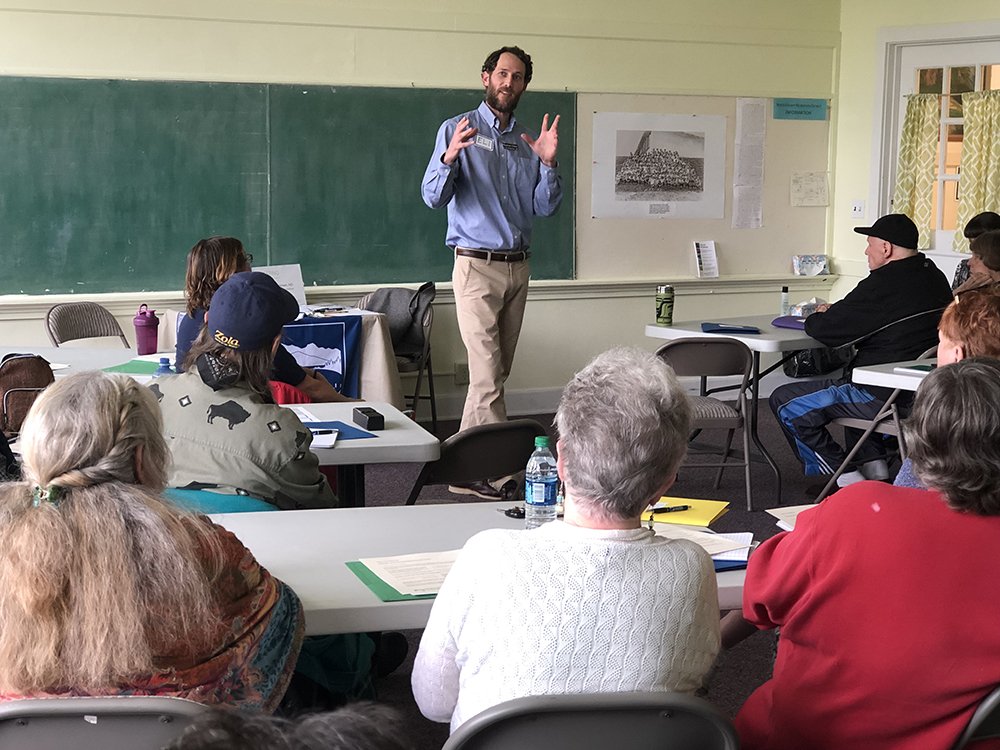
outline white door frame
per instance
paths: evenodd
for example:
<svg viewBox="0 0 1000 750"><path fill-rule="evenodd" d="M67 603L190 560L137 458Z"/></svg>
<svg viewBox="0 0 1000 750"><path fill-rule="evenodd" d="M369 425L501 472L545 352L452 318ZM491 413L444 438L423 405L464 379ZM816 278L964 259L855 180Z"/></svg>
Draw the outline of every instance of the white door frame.
<svg viewBox="0 0 1000 750"><path fill-rule="evenodd" d="M921 46L964 45L971 43L1000 41L1000 21L980 21L971 23L908 27L885 27L878 30L877 37L875 69L875 98L872 145L872 166L870 173L869 205L875 208L874 217L885 215L890 204L895 166L891 159L901 123L903 113L895 105L901 95L900 78L901 61L903 49Z"/></svg>

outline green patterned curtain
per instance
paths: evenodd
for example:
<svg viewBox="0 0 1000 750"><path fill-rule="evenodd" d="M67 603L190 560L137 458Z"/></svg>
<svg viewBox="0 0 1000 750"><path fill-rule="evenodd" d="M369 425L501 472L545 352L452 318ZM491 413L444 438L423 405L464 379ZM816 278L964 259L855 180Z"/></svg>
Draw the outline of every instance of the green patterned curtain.
<svg viewBox="0 0 1000 750"><path fill-rule="evenodd" d="M899 150L896 184L893 195L893 212L906 214L914 221L919 231L918 249L930 248L930 231L933 220L932 204L935 187L935 175L940 122L941 98L936 94L919 94L907 96L907 104Z"/></svg>
<svg viewBox="0 0 1000 750"><path fill-rule="evenodd" d="M959 229L963 228L970 218L983 211L1000 211L1000 91L983 91L963 94L964 132L962 148L957 221ZM958 252L969 252L968 242L961 231L955 231L953 247Z"/></svg>

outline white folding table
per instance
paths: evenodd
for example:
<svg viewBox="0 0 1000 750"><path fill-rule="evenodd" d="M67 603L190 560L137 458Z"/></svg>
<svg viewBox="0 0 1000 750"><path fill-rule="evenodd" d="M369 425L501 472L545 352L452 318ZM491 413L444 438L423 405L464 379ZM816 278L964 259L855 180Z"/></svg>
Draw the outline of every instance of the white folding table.
<svg viewBox="0 0 1000 750"><path fill-rule="evenodd" d="M355 406L371 406L385 416L385 429L376 432L373 438L338 441L333 449L315 449L322 466L338 466L338 495L347 505L364 505L364 464L376 463L426 462L437 459L440 455L438 439L389 403L375 401L369 402L316 403L304 406L323 421L335 420L353 424L352 415ZM82 371L100 369L125 363L137 357L134 351L120 347L0 347L0 355L14 352L39 354L51 363L70 365L53 373L59 377Z"/></svg>
<svg viewBox="0 0 1000 750"><path fill-rule="evenodd" d="M344 564L360 558L459 549L474 533L491 528L523 528L524 520L509 518L497 510L510 507L510 503L476 503L225 514L213 516L213 520L233 532L251 551L262 565L297 592L305 608L306 632L311 635L424 628L433 599L383 603ZM720 610L741 609L745 570L717 573Z"/></svg>
<svg viewBox="0 0 1000 750"><path fill-rule="evenodd" d="M359 371L359 390L362 398L390 403L399 408L403 408L404 402L399 374L396 364L385 315L368 311L352 311L361 321L361 337ZM84 342L72 341L59 347L22 345L0 345L0 357L8 353L32 353L40 355L51 363L65 364L69 367L55 371L56 378L85 370L100 369L125 363L138 356L134 349L127 349L121 346L91 346ZM170 350L158 354L170 358L172 365L176 352ZM172 346L175 342L175 337L169 336L164 338ZM167 323L163 320L161 326Z"/></svg>
<svg viewBox="0 0 1000 750"><path fill-rule="evenodd" d="M338 495L343 503L349 506L364 506L364 465L376 463L423 463L437 459L440 454L440 443L438 439L392 405L380 402L308 403L301 406L322 421L339 421L353 427L353 409L360 406L370 406L385 417L385 429L371 432L375 437L355 439L338 439L333 448L314 448L313 452L317 455L321 466L336 466L338 471ZM408 488L401 488L402 498L408 493Z"/></svg>
<svg viewBox="0 0 1000 750"><path fill-rule="evenodd" d="M896 372L897 368L919 365L936 364L936 360L926 359L867 366L853 368L852 377L853 382L864 385L876 386L915 392L928 372L922 371Z"/></svg>
<svg viewBox="0 0 1000 750"><path fill-rule="evenodd" d="M797 350L825 347L821 343L807 335L803 330L776 327L772 325L773 315L735 317L726 316L712 321L745 326L754 326L761 330L761 334L725 333L706 333L701 330L702 321L691 321L676 323L670 326L647 325L644 332L647 337L669 340L693 337L719 337L739 340L752 351L752 372L749 386L751 390L750 425L751 438L773 472L777 481L776 496L781 503L781 477L779 467L761 441L758 431L759 383L762 378L783 364ZM780 361L760 372L760 353L774 353L782 355Z"/></svg>

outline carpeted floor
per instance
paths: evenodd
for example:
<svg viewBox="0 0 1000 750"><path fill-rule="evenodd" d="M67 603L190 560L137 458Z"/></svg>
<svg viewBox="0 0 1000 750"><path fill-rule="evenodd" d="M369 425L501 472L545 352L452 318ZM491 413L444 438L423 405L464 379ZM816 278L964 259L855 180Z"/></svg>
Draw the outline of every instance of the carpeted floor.
<svg viewBox="0 0 1000 750"><path fill-rule="evenodd" d="M712 526L715 531L752 531L756 540L762 540L778 532L773 517L762 511L779 504L775 495L775 480L768 466L762 462L754 464L752 478L755 511L747 513L742 469L727 470L718 489L713 488L715 474L713 470L681 469L677 483L670 493L678 496L727 500L731 502L730 511ZM719 657L708 682L708 699L731 717L751 692L769 677L774 654L774 634L762 631ZM394 673L378 682L379 700L397 708L403 715L417 750L438 750L448 736L447 725L430 722L421 715L413 700L409 682L413 656L422 631L409 631L410 653L406 662ZM766 405L762 403L760 430L762 440L772 453L781 469L783 482L783 504L790 506L814 500L816 478L805 478ZM420 466L395 464L368 467L366 471L366 495L368 505L401 505L409 492ZM449 502L468 502L470 497L451 495L445 487L426 487L417 501L422 504ZM438 434L443 439L457 431L457 422L440 422ZM552 415L534 416L547 426L551 425ZM707 433L699 439L708 442L715 440L715 436Z"/></svg>

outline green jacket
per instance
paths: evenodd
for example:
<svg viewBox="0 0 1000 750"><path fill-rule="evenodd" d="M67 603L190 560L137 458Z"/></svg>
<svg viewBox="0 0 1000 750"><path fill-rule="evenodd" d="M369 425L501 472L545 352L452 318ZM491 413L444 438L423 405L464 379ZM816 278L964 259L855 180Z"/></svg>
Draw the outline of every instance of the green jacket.
<svg viewBox="0 0 1000 750"><path fill-rule="evenodd" d="M164 433L174 460L168 479L170 487L225 486L270 502L282 509L337 507L338 501L319 469L318 457L310 450L312 435L292 411L272 403L265 403L259 396L239 386L214 390L204 383L197 370L193 369L182 375L158 377L150 386L160 403L164 424Z"/></svg>

